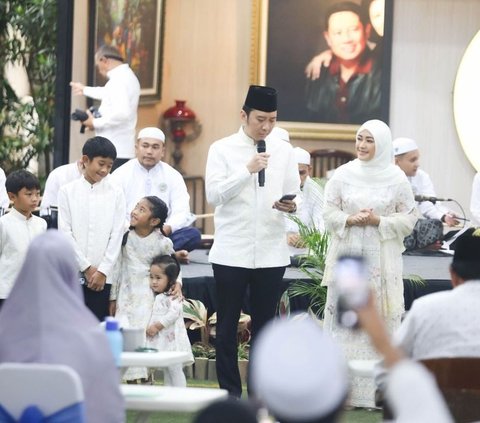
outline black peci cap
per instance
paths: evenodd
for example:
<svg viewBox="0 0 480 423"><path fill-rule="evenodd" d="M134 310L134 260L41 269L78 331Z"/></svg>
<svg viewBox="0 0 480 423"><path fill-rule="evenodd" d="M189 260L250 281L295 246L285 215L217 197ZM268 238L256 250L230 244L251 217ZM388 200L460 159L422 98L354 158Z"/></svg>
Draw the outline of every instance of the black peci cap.
<svg viewBox="0 0 480 423"><path fill-rule="evenodd" d="M245 101L244 105L252 109L259 110L265 112L273 112L277 110L277 90L270 87L264 86L250 85Z"/></svg>
<svg viewBox="0 0 480 423"><path fill-rule="evenodd" d="M458 237L455 248L453 263L469 263L477 265L480 265L480 230L473 228L469 228L465 233Z"/></svg>

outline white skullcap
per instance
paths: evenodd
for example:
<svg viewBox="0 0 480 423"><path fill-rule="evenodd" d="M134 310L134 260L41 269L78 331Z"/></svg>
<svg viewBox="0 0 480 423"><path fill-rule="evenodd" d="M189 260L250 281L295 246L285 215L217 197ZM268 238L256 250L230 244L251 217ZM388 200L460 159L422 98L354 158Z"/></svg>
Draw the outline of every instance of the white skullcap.
<svg viewBox="0 0 480 423"><path fill-rule="evenodd" d="M163 132L159 128L155 127L146 127L141 130L138 134L137 139L148 138L159 140L163 142L165 142L165 136Z"/></svg>
<svg viewBox="0 0 480 423"><path fill-rule="evenodd" d="M290 142L290 139L288 131L280 127L275 126L272 130L270 134L271 135L275 137L279 138L284 141L289 142Z"/></svg>
<svg viewBox="0 0 480 423"><path fill-rule="evenodd" d="M252 351L251 362L251 379L253 390L258 397L275 416L280 419L298 421L318 419L327 415L340 406L346 397L348 389L348 376L345 361L338 345L319 326L310 316L299 316L293 319L278 319L268 324L259 335Z"/></svg>
<svg viewBox="0 0 480 423"><path fill-rule="evenodd" d="M413 139L403 137L401 138L396 138L393 142L393 148L394 154L395 156L407 153L416 150L418 150L418 147L416 143Z"/></svg>
<svg viewBox="0 0 480 423"><path fill-rule="evenodd" d="M298 164L303 164L310 165L310 162L311 158L310 153L303 149L299 147L295 147L294 150L295 156Z"/></svg>

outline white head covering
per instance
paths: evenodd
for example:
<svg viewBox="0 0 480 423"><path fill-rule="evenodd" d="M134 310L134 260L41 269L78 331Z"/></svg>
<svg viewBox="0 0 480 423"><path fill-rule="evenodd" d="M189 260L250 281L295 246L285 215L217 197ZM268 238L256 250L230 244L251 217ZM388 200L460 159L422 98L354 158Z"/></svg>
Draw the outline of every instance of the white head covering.
<svg viewBox="0 0 480 423"><path fill-rule="evenodd" d="M379 187L393 185L406 181L406 177L403 171L393 163L393 149L391 133L389 127L383 122L379 120L369 120L362 125L358 130L356 136L364 130L370 131L375 141L375 155L371 160L365 161L356 159L341 166L336 170L331 180L341 180L355 185L362 186Z"/></svg>
<svg viewBox="0 0 480 423"><path fill-rule="evenodd" d="M284 141L289 142L290 142L290 139L288 131L280 127L275 126L269 135L279 138Z"/></svg>
<svg viewBox="0 0 480 423"><path fill-rule="evenodd" d="M348 387L348 377L345 363L341 350L327 334L307 315L305 318L281 319L269 323L260 334L253 348L251 358L251 379L253 390L258 397L277 418L295 421L313 420L328 415L341 405L346 398Z"/></svg>
<svg viewBox="0 0 480 423"><path fill-rule="evenodd" d="M55 230L50 230L33 240L28 250L25 261L8 298L0 311L0 362L63 364L69 366L78 373L82 382L85 398L86 417L88 422L124 422L124 401L119 389L119 377L105 333L94 316L84 305L83 296L78 279L78 269L73 249L65 235Z"/></svg>
<svg viewBox="0 0 480 423"><path fill-rule="evenodd" d="M310 165L311 157L309 152L299 147L295 147L294 150L295 156L298 164L303 164Z"/></svg>
<svg viewBox="0 0 480 423"><path fill-rule="evenodd" d="M412 139L404 137L399 137L401 138L396 138L393 142L393 147L395 156L407 153L418 149L416 142Z"/></svg>
<svg viewBox="0 0 480 423"><path fill-rule="evenodd" d="M159 128L155 127L146 127L141 130L138 134L137 139L148 138L159 140L163 142L164 144L165 140L165 136L163 132Z"/></svg>

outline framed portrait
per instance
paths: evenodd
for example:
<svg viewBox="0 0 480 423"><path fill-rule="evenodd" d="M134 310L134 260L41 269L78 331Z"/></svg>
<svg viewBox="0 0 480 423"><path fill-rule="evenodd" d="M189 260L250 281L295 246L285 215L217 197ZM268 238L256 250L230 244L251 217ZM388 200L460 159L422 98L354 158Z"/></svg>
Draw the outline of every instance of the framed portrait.
<svg viewBox="0 0 480 423"><path fill-rule="evenodd" d="M117 47L138 78L141 86L141 92L140 103L146 103L158 101L161 96L162 66L162 55L165 0L90 0L89 67L89 85L93 86L104 85L105 81L95 68L94 55L98 48L105 44Z"/></svg>
<svg viewBox="0 0 480 423"><path fill-rule="evenodd" d="M390 84L393 0L350 0L253 0L252 28L251 83L272 86L278 90L278 125L289 131L292 138L308 139L353 140L355 132L362 123L370 119L380 119L388 123Z"/></svg>

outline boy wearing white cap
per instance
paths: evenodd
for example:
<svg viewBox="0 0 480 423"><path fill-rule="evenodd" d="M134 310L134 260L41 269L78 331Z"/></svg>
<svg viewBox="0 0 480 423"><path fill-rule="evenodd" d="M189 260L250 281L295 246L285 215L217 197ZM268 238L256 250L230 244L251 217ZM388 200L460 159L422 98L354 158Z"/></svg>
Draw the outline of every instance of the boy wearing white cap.
<svg viewBox="0 0 480 423"><path fill-rule="evenodd" d="M310 177L311 165L311 160L310 153L302 148L296 147L294 151L298 166L298 170L301 182L300 186L301 190L297 203L299 204L298 210L296 215L300 220L304 224L310 228L315 228L324 232L323 209L323 189L321 185ZM289 246L291 256L306 253L305 249L301 248L301 243L298 225L292 220L287 217L286 220L287 238L287 242Z"/></svg>
<svg viewBox="0 0 480 423"><path fill-rule="evenodd" d="M193 221L189 203L189 196L185 182L181 174L171 166L162 161L165 154L165 134L157 127L146 127L139 131L135 145L136 158L128 161L113 172L111 176L113 181L121 187L124 193L126 201L126 222L130 219L130 213L141 198L151 195L155 195L164 201L169 210L167 219L163 227L164 233L172 239L175 251L182 250L190 251L196 248L201 238L199 230L189 226Z"/></svg>
<svg viewBox="0 0 480 423"><path fill-rule="evenodd" d="M433 244L437 247L441 246L439 240L443 237L443 226L437 221L441 221L449 226L454 226L458 224L455 213L445 208L430 201L417 202L418 209L425 219L419 219L412 234L405 238L405 246L407 250L413 250L426 247ZM415 196L437 197L430 177L426 172L419 168L419 161L420 155L418 147L416 143L413 139L401 137L394 140L393 145L395 158L395 162L405 173L412 187L413 192Z"/></svg>

